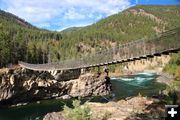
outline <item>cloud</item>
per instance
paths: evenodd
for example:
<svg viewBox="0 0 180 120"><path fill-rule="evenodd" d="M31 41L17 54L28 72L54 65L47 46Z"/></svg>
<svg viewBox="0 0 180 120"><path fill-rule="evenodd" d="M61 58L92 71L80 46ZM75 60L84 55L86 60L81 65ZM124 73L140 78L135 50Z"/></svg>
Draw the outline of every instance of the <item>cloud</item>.
<svg viewBox="0 0 180 120"><path fill-rule="evenodd" d="M80 13L75 10L75 8L70 8L65 14L64 19L69 19L73 20L80 19L84 19L86 16L85 15Z"/></svg>
<svg viewBox="0 0 180 120"><path fill-rule="evenodd" d="M38 27L42 27L50 29L55 29L53 28L61 27L58 29L64 28L70 26L75 26L83 24L87 24L92 23L102 18L116 13L130 6L132 4L127 0L40 0L0 0L0 4L3 4L5 10L25 19L26 20L31 23L38 26ZM56 27L51 27L54 26Z"/></svg>

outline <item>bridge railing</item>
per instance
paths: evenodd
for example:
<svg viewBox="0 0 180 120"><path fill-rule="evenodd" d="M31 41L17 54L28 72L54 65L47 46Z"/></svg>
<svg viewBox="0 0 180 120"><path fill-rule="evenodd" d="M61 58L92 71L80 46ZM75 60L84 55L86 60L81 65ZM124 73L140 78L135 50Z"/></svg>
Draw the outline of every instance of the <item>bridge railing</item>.
<svg viewBox="0 0 180 120"><path fill-rule="evenodd" d="M86 67L96 66L110 64L113 62L121 62L136 58L145 57L148 55L152 55L152 56L156 54L160 54L167 51L178 49L180 48L180 28L178 28L163 33L147 39L143 39L127 43L110 49L97 52L88 56L87 57L74 60L70 60L62 61L57 63L39 64L30 64L22 62L19 63L21 66L29 69L36 70L57 70L74 69Z"/></svg>

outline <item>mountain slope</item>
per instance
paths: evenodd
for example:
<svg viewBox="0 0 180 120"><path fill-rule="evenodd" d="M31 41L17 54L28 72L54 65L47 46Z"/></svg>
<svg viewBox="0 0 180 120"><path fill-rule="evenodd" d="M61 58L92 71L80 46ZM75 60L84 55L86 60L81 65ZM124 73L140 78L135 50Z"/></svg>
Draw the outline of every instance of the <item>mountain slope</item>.
<svg viewBox="0 0 180 120"><path fill-rule="evenodd" d="M83 27L71 27L66 29L65 29L60 32L74 32L79 30Z"/></svg>
<svg viewBox="0 0 180 120"><path fill-rule="evenodd" d="M0 14L1 18L0 16L0 22L5 22L5 21L13 23L11 24L15 24L19 25L23 27L32 28L36 28L34 26L22 19L17 16L14 15L8 12L7 12L0 10Z"/></svg>
<svg viewBox="0 0 180 120"><path fill-rule="evenodd" d="M86 52L91 52L102 49L107 49L120 43L124 43L129 41L143 38L151 36L173 28L180 27L180 6L160 6L143 5L139 6L135 6L117 14L113 15L98 22L90 26L84 27L77 31L69 33L63 33L62 37L61 48L66 49L63 51L67 52L66 56L64 56L68 58L68 53L72 53L69 57L72 57L72 54L77 55L79 55L75 53L81 53L86 54ZM79 48L83 48L80 51ZM62 47L65 46L67 47Z"/></svg>

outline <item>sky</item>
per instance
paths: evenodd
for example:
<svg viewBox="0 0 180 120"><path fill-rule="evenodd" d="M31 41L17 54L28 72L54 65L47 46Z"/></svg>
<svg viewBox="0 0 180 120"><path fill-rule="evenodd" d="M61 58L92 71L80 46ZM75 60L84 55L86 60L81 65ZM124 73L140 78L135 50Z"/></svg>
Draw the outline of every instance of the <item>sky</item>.
<svg viewBox="0 0 180 120"><path fill-rule="evenodd" d="M46 29L51 30L61 31L62 30L70 27L74 27L85 26L90 25L100 20L101 19L117 13L122 11L132 6L139 4L159 4L166 5L173 4L180 5L180 0L0 0L0 9L14 14L24 19L29 22L35 26Z"/></svg>

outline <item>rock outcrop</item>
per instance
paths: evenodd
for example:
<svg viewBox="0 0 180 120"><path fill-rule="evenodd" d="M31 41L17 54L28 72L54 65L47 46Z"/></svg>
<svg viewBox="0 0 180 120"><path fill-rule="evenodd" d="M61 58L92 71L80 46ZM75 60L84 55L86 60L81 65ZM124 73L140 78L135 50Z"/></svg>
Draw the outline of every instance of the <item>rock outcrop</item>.
<svg viewBox="0 0 180 120"><path fill-rule="evenodd" d="M43 120L65 120L65 115L61 112L51 112L53 113L48 113L44 118Z"/></svg>
<svg viewBox="0 0 180 120"><path fill-rule="evenodd" d="M164 104L162 104L156 100L155 99L137 96L138 97L134 97L127 100L120 100L116 102L112 101L107 103L97 103L89 102L86 104L90 107L91 111L91 116L93 120L104 120L105 118L105 113L109 113L109 115L108 120L148 120L161 119L163 116L165 112ZM45 116L43 120L67 120L65 116L65 114L62 110L62 112L57 112L49 113Z"/></svg>
<svg viewBox="0 0 180 120"><path fill-rule="evenodd" d="M16 68L16 69L7 70L7 71L0 74L0 104L3 105L15 104L23 102L29 102L43 99L56 98L60 98L65 99L73 97L81 96L85 97L88 96L105 95L109 94L111 90L111 86L109 78L104 76L98 77L92 74L86 74L82 75L77 79L65 81L59 81L55 80L53 76L50 73L46 72L37 72L25 69L20 68Z"/></svg>
<svg viewBox="0 0 180 120"><path fill-rule="evenodd" d="M154 69L158 71L162 71L163 67L169 62L171 57L168 55L161 55L163 56L158 56L151 58L147 59L143 59L135 61L132 61L127 63L125 68L123 69L130 71L139 71L150 70L154 70Z"/></svg>

